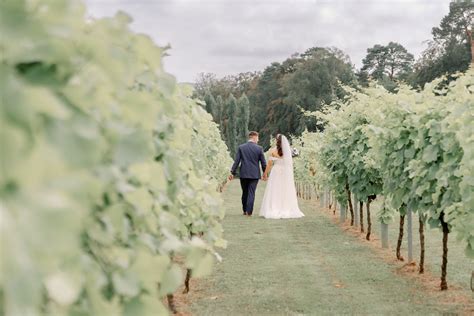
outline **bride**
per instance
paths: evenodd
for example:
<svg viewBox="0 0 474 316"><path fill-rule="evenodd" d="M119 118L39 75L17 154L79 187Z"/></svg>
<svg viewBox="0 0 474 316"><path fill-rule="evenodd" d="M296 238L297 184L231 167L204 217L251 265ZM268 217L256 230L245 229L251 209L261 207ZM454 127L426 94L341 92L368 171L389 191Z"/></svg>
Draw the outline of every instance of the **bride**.
<svg viewBox="0 0 474 316"><path fill-rule="evenodd" d="M265 218L277 219L284 218L299 218L304 216L298 206L296 191L294 182L293 165L291 150L288 140L284 135L278 134L276 147L271 151L271 155L267 166L263 176L264 180L268 179L268 181L261 206L259 215Z"/></svg>

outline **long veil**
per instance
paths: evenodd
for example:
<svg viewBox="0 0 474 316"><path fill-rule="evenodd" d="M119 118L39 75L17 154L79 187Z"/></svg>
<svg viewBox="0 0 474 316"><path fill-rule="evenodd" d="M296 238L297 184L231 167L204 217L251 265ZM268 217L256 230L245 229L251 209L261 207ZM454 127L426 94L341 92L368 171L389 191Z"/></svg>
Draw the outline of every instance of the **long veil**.
<svg viewBox="0 0 474 316"><path fill-rule="evenodd" d="M294 178L293 161L291 148L288 140L285 135L281 135L282 140L281 144L282 144L283 157L285 170L285 176L287 183L294 185Z"/></svg>

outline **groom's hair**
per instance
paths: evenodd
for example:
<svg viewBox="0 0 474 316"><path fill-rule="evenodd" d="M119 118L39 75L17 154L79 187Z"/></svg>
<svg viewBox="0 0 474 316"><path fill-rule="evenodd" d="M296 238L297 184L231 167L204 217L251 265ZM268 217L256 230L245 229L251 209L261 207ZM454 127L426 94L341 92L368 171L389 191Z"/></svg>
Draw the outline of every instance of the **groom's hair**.
<svg viewBox="0 0 474 316"><path fill-rule="evenodd" d="M255 136L259 136L259 133L255 131L250 131L248 135L249 137L250 138Z"/></svg>

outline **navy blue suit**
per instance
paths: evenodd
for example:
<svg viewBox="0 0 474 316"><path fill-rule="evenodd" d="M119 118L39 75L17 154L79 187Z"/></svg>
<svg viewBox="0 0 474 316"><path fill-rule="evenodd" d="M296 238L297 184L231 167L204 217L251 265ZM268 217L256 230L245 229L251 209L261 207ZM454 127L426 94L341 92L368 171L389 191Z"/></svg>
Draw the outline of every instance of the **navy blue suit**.
<svg viewBox="0 0 474 316"><path fill-rule="evenodd" d="M247 143L240 145L237 151L235 160L231 170L231 174L235 175L240 164L240 179L242 190L242 204L243 212L251 215L253 211L256 190L258 182L261 176L260 165L263 171L266 169L266 161L264 155L263 148L255 143L250 141L247 142Z"/></svg>

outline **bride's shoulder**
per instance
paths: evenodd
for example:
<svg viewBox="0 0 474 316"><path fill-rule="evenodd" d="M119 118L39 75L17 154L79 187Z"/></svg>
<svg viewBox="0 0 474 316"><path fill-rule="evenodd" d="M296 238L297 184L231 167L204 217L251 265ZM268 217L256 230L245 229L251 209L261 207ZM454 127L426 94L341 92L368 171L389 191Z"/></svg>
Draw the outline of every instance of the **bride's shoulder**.
<svg viewBox="0 0 474 316"><path fill-rule="evenodd" d="M274 148L272 148L270 152L271 156L277 158L279 158L278 151L276 147Z"/></svg>

